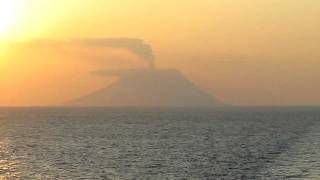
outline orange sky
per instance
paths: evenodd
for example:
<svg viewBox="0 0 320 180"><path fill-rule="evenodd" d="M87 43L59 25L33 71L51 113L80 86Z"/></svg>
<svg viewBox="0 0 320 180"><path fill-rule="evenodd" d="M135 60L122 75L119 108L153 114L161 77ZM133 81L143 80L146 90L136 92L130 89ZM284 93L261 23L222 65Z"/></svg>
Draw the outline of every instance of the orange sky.
<svg viewBox="0 0 320 180"><path fill-rule="evenodd" d="M63 49L51 46L47 47L31 46L30 43L37 39L56 39L63 40L72 38L93 37L120 37L141 38L153 46L158 67L179 69L190 79L203 89L214 95L220 100L237 105L320 105L320 53L319 49L320 45L320 1L310 0L270 0L266 1L246 0L179 0L169 1L147 0L123 0L119 1L111 0L104 1L98 0L67 0L63 1L49 0L0 0L0 105L48 105L60 103L104 86L112 81L108 78L96 77L88 72L98 69L144 67L145 63L131 53L123 50L109 49L104 52L98 50L78 49L73 51L71 46L66 53Z"/></svg>

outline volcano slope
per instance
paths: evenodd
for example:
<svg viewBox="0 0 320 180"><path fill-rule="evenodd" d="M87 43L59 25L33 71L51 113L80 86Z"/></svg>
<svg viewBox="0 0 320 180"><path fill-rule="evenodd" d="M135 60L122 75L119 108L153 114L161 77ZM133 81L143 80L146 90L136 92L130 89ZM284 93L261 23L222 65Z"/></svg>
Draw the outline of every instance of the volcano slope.
<svg viewBox="0 0 320 180"><path fill-rule="evenodd" d="M146 70L134 70L118 73L113 73L107 72L105 75L119 76L119 79L105 88L96 91L84 96L77 98L66 103L67 106L86 106L109 107L206 107L219 106L222 104L207 93L195 86L192 82L187 79L177 70L164 70L148 69Z"/></svg>

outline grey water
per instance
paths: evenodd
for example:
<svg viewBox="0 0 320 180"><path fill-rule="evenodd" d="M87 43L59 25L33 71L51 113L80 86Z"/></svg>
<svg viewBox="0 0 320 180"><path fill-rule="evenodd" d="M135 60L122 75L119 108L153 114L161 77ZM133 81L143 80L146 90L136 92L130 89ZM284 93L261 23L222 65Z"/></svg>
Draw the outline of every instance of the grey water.
<svg viewBox="0 0 320 180"><path fill-rule="evenodd" d="M259 108L218 108L214 109L144 108L0 108L0 179L320 179L320 108L305 107L283 108L263 107Z"/></svg>

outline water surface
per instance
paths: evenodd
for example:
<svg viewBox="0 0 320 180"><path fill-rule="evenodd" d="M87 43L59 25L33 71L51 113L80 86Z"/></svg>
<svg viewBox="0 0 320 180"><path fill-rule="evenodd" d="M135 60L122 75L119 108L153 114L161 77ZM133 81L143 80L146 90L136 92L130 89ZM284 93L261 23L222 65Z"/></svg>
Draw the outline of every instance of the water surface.
<svg viewBox="0 0 320 180"><path fill-rule="evenodd" d="M65 179L320 179L320 108L238 108L216 109L181 109L87 108L0 108L0 178Z"/></svg>

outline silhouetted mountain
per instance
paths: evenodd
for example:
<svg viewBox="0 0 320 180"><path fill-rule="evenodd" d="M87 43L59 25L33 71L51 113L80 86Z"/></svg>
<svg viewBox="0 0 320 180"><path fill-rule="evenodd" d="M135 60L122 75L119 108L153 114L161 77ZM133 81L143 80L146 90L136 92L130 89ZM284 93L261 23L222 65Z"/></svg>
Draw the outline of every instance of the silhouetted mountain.
<svg viewBox="0 0 320 180"><path fill-rule="evenodd" d="M102 75L116 75L121 77L112 84L107 87L94 92L66 103L66 105L73 106L103 106L120 107L118 106L127 107L133 106L150 107L206 107L222 105L211 96L198 88L194 84L188 80L179 72L175 70L163 70L150 69L146 70L135 70L120 72L117 71L113 72L97 72Z"/></svg>

